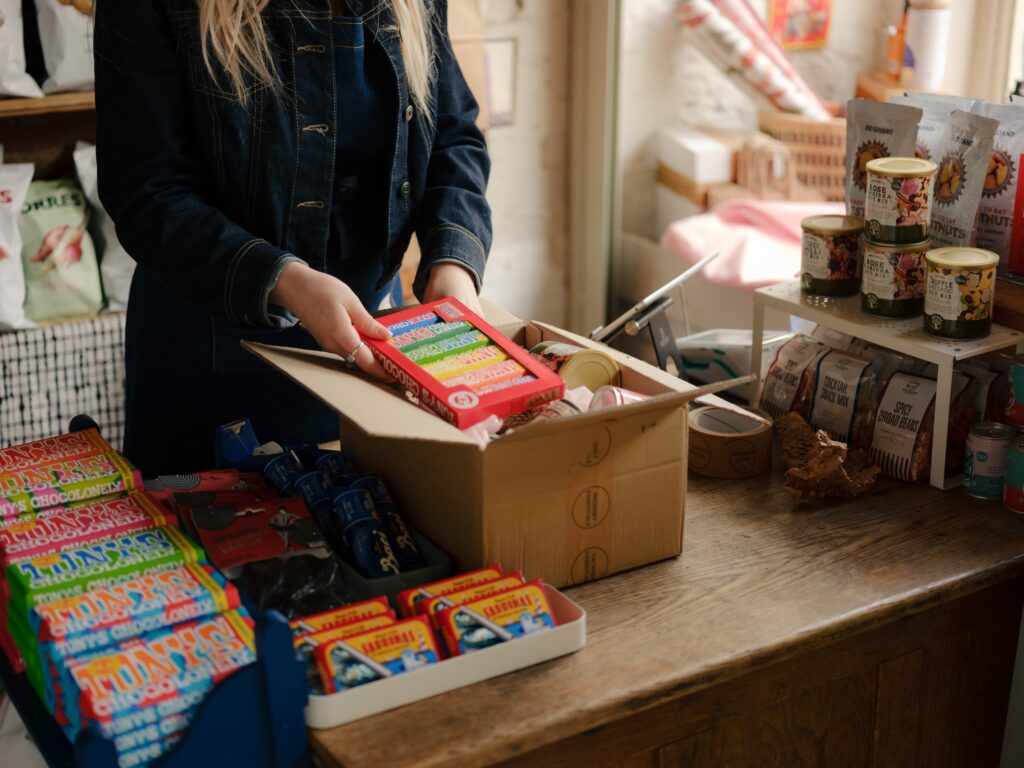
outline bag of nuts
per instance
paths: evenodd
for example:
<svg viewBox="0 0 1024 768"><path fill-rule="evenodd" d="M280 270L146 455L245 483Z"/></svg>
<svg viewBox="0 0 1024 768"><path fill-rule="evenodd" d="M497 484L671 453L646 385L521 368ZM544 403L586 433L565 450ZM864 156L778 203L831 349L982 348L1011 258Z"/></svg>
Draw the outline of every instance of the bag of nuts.
<svg viewBox="0 0 1024 768"><path fill-rule="evenodd" d="M899 104L921 108L922 116L918 126L916 145L914 154L918 158L935 161L936 152L950 114L955 109L970 111L976 103L973 99L956 96L921 93L910 93L890 98L890 103Z"/></svg>
<svg viewBox="0 0 1024 768"><path fill-rule="evenodd" d="M954 110L950 115L935 161L938 166L934 182L932 219L929 233L934 248L945 246L972 246L975 241L977 215L998 121L960 110Z"/></svg>
<svg viewBox="0 0 1024 768"><path fill-rule="evenodd" d="M847 213L852 216L864 218L865 206L867 163L881 157L908 157L914 154L919 122L922 116L922 109L914 107L855 98L847 103L846 157L846 193Z"/></svg>
<svg viewBox="0 0 1024 768"><path fill-rule="evenodd" d="M977 246L999 253L1001 267L1010 263L1011 244L1016 230L1024 229L1024 223L1021 219L1021 207L1018 203L1018 192L1022 158L1024 154L1024 104L991 104L980 102L973 107L975 112L998 122L992 151L987 164L978 217Z"/></svg>

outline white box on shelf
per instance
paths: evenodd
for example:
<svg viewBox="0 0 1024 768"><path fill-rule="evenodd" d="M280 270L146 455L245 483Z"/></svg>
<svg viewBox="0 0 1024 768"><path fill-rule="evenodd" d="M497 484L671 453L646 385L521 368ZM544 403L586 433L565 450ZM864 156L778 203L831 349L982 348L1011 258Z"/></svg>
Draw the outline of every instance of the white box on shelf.
<svg viewBox="0 0 1024 768"><path fill-rule="evenodd" d="M948 489L963 482L960 476L945 478L944 469L954 364L959 361L1012 347L1024 352L1024 333L994 323L991 335L981 339L965 340L944 340L928 335L923 331L921 318L901 319L876 318L860 311L860 296L838 299L804 295L800 289L800 281L795 281L758 289L754 295L753 339L764 331L764 314L766 309L778 310L903 354L935 364L938 370L931 466L929 483L938 489ZM761 349L754 347L751 367L756 370L761 363ZM752 384L749 401L756 404L760 388Z"/></svg>
<svg viewBox="0 0 1024 768"><path fill-rule="evenodd" d="M556 625L553 629L522 637L471 653L447 659L419 669L334 694L310 696L305 715L308 727L319 729L335 727L434 696L578 651L586 645L586 612L578 605L556 589L545 584L544 588Z"/></svg>

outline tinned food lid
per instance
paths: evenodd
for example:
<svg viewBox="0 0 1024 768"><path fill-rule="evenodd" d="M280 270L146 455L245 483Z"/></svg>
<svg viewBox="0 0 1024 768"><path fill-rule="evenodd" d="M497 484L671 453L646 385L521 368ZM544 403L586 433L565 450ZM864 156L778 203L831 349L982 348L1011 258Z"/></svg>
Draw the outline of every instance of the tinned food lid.
<svg viewBox="0 0 1024 768"><path fill-rule="evenodd" d="M929 263L948 268L986 268L998 266L999 261L999 255L991 251L978 248L962 246L948 246L927 251L926 258Z"/></svg>
<svg viewBox="0 0 1024 768"><path fill-rule="evenodd" d="M807 217L801 221L802 231L819 234L833 234L856 233L862 232L864 228L864 220L858 217L842 215L823 214Z"/></svg>
<svg viewBox="0 0 1024 768"><path fill-rule="evenodd" d="M869 173L880 175L898 177L927 177L933 175L937 169L936 162L914 157L886 157L884 158L877 158L868 162L866 168Z"/></svg>

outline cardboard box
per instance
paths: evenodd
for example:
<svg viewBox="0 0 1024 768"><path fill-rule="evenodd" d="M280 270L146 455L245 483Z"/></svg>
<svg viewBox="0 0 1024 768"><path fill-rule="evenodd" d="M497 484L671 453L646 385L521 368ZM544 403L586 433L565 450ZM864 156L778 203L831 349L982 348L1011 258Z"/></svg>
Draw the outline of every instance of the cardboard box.
<svg viewBox="0 0 1024 768"><path fill-rule="evenodd" d="M408 522L452 555L461 570L497 563L507 571L520 571L555 586L578 584L681 554L687 469L687 405L694 387L646 363L547 324L495 317L490 311L487 318L506 335L528 348L543 340L554 339L606 351L621 365L623 387L653 396L649 401L574 417L531 424L481 449L458 429L413 404L393 390L348 371L337 358L323 353L244 343L246 347L339 411L341 444L362 472L382 475Z"/></svg>

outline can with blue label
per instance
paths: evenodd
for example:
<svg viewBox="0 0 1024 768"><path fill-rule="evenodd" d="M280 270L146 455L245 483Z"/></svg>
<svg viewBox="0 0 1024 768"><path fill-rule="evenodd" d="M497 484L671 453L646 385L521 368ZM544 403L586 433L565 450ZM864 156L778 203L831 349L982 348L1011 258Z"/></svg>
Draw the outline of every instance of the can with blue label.
<svg viewBox="0 0 1024 768"><path fill-rule="evenodd" d="M963 486L966 493L970 496L981 499L999 499L1003 497L1003 491L1006 479L1008 449L1017 435L1016 430L1010 425L993 422L981 422L972 426L966 442Z"/></svg>

